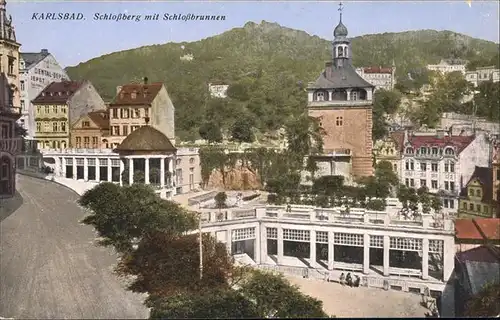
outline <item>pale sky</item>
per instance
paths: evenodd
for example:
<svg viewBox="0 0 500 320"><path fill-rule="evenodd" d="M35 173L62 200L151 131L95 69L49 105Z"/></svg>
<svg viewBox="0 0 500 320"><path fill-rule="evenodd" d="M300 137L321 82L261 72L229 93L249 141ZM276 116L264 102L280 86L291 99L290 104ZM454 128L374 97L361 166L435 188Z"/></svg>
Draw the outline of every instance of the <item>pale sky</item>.
<svg viewBox="0 0 500 320"><path fill-rule="evenodd" d="M302 30L325 39L332 39L332 32L338 21L338 2L324 1L286 1L281 2L263 1L244 2L208 1L185 2L177 1L147 1L139 2L129 1L101 2L89 1L23 1L7 0L7 13L12 15L18 42L22 43L21 52L38 52L43 48L48 49L63 66L71 66L108 53L149 45L171 42L194 41L216 35L236 27L241 27L250 20L258 23L263 20L275 22L287 27ZM499 42L499 3L495 1L481 1L473 0L470 8L466 1L457 1L448 2L430 1L415 2L407 1L386 2L382 1L365 2L359 1L344 1L343 21L348 28L350 37L367 34L425 29L450 30L478 38ZM120 21L94 21L93 17L95 13L113 13L141 14L164 13L225 15L226 21ZM32 20L33 13L53 13L82 13L86 19L81 21L42 21Z"/></svg>

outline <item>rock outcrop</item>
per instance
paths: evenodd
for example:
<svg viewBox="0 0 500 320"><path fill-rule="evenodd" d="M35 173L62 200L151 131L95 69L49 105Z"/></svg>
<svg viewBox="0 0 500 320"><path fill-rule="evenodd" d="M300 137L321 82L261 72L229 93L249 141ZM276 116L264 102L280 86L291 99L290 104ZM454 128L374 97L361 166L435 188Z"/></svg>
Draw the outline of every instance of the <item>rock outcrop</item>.
<svg viewBox="0 0 500 320"><path fill-rule="evenodd" d="M238 165L233 168L226 168L223 175L219 169L215 169L210 176L209 180L207 184L207 188L212 189L220 188L226 190L257 190L263 188L260 179L257 173L245 166Z"/></svg>

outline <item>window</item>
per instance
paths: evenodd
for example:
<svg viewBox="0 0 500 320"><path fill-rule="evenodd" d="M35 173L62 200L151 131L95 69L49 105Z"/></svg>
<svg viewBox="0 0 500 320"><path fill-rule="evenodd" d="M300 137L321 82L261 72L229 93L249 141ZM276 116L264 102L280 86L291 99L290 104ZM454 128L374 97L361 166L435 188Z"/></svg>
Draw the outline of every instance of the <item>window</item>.
<svg viewBox="0 0 500 320"><path fill-rule="evenodd" d="M195 159L191 157L189 160L190 165L191 164L194 164L195 160Z"/></svg>
<svg viewBox="0 0 500 320"><path fill-rule="evenodd" d="M463 204L463 209L467 210L465 209L467 209L467 204L465 201Z"/></svg>
<svg viewBox="0 0 500 320"><path fill-rule="evenodd" d="M449 206L448 199L444 199L443 201L443 205L445 208L449 208Z"/></svg>
<svg viewBox="0 0 500 320"><path fill-rule="evenodd" d="M26 81L22 80L20 82L20 90L23 91L25 90L25 82Z"/></svg>
<svg viewBox="0 0 500 320"><path fill-rule="evenodd" d="M149 117L149 109L148 108L144 108L144 111L145 117Z"/></svg>
<svg viewBox="0 0 500 320"><path fill-rule="evenodd" d="M58 132L58 124L57 122L53 122L52 126L53 125L52 131L54 132Z"/></svg>
<svg viewBox="0 0 500 320"><path fill-rule="evenodd" d="M138 108L136 109L134 109L135 116L136 118L140 118L140 109Z"/></svg>
<svg viewBox="0 0 500 320"><path fill-rule="evenodd" d="M420 186L422 187L426 187L426 180L425 179L421 179L420 182Z"/></svg>
<svg viewBox="0 0 500 320"><path fill-rule="evenodd" d="M82 127L85 128L86 128L90 127L90 122L88 121L83 121L82 123Z"/></svg>
<svg viewBox="0 0 500 320"><path fill-rule="evenodd" d="M420 170L422 171L426 171L427 169L426 163L422 163L421 161L420 166Z"/></svg>
<svg viewBox="0 0 500 320"><path fill-rule="evenodd" d="M449 147L445 149L445 155L454 155L454 151L453 148Z"/></svg>
<svg viewBox="0 0 500 320"><path fill-rule="evenodd" d="M81 137L76 137L76 148L81 148Z"/></svg>
<svg viewBox="0 0 500 320"><path fill-rule="evenodd" d="M113 126L112 129L112 135L119 136L120 134L120 127L118 126Z"/></svg>
<svg viewBox="0 0 500 320"><path fill-rule="evenodd" d="M488 209L489 211L488 206L484 205L483 208L483 212L486 214L488 214Z"/></svg>
<svg viewBox="0 0 500 320"><path fill-rule="evenodd" d="M449 172L449 164L446 162L444 166L444 170L445 172Z"/></svg>
<svg viewBox="0 0 500 320"><path fill-rule="evenodd" d="M449 200L449 207L450 209L454 209L454 205L455 201L453 200Z"/></svg>
<svg viewBox="0 0 500 320"><path fill-rule="evenodd" d="M410 170L412 170L413 172L414 168L414 162L412 161L410 161Z"/></svg>
<svg viewBox="0 0 500 320"><path fill-rule="evenodd" d="M354 100L352 101L358 100L358 92L356 91L351 91L350 94L350 100Z"/></svg>
<svg viewBox="0 0 500 320"><path fill-rule="evenodd" d="M447 181L444 182L445 190L449 190L449 182Z"/></svg>
<svg viewBox="0 0 500 320"><path fill-rule="evenodd" d="M409 186L409 180L407 177L405 180L405 184L408 188Z"/></svg>
<svg viewBox="0 0 500 320"><path fill-rule="evenodd" d="M410 179L410 186L412 187L416 186L415 185L414 179Z"/></svg>
<svg viewBox="0 0 500 320"><path fill-rule="evenodd" d="M481 197L481 190L480 189L476 189L476 190L475 194L476 192L476 197Z"/></svg>
<svg viewBox="0 0 500 320"><path fill-rule="evenodd" d="M449 165L450 172L453 172L451 173L455 172L455 164L451 162L450 163L450 167Z"/></svg>
<svg viewBox="0 0 500 320"><path fill-rule="evenodd" d="M137 94L135 91L131 93L131 97L132 99L136 99L137 95Z"/></svg>
<svg viewBox="0 0 500 320"><path fill-rule="evenodd" d="M450 182L450 191L455 191L455 186L454 182Z"/></svg>
<svg viewBox="0 0 500 320"><path fill-rule="evenodd" d="M20 101L20 106L22 111L25 111L25 101L23 100Z"/></svg>
<svg viewBox="0 0 500 320"><path fill-rule="evenodd" d="M434 147L432 149L432 155L438 155L438 148Z"/></svg>
<svg viewBox="0 0 500 320"><path fill-rule="evenodd" d="M338 126L342 126L343 124L343 117L336 117L336 125Z"/></svg>
<svg viewBox="0 0 500 320"><path fill-rule="evenodd" d="M66 132L66 123L65 122L61 122L61 130L62 132Z"/></svg>
<svg viewBox="0 0 500 320"><path fill-rule="evenodd" d="M413 148L409 147L407 148L406 148L405 152L408 154L413 154Z"/></svg>
<svg viewBox="0 0 500 320"><path fill-rule="evenodd" d="M431 166L431 171L434 172L438 172L438 164L436 163L432 163Z"/></svg>
<svg viewBox="0 0 500 320"><path fill-rule="evenodd" d="M15 60L17 60L13 57L10 57L9 55L8 60L8 73L9 75L13 75L14 73L14 68Z"/></svg>
<svg viewBox="0 0 500 320"><path fill-rule="evenodd" d="M112 118L113 118L117 119L118 117L118 109L114 108L112 110Z"/></svg>
<svg viewBox="0 0 500 320"><path fill-rule="evenodd" d="M405 169L408 170L409 170L409 161L406 161L405 164Z"/></svg>
<svg viewBox="0 0 500 320"><path fill-rule="evenodd" d="M393 164L393 171L397 172L397 164Z"/></svg>
<svg viewBox="0 0 500 320"><path fill-rule="evenodd" d="M64 113L64 115L67 111L66 106L61 106L61 113Z"/></svg>
<svg viewBox="0 0 500 320"><path fill-rule="evenodd" d="M53 106L52 109L53 109L53 113L57 113L58 109L57 106Z"/></svg>
<svg viewBox="0 0 500 320"><path fill-rule="evenodd" d="M90 138L88 137L84 137L84 148L89 148Z"/></svg>
<svg viewBox="0 0 500 320"><path fill-rule="evenodd" d="M437 180L432 180L431 183L431 187L432 189L436 189L438 188L438 184Z"/></svg>
<svg viewBox="0 0 500 320"><path fill-rule="evenodd" d="M324 92L318 92L317 95L317 99L318 101L322 101L326 100L324 98Z"/></svg>
<svg viewBox="0 0 500 320"><path fill-rule="evenodd" d="M425 147L421 147L420 149L420 153L423 155L425 155L427 150L427 148Z"/></svg>
<svg viewBox="0 0 500 320"><path fill-rule="evenodd" d="M50 113L50 107L49 106L45 106L45 112L46 114Z"/></svg>
<svg viewBox="0 0 500 320"><path fill-rule="evenodd" d="M124 119L128 119L129 117L129 109L125 108L121 109L120 110L121 118Z"/></svg>
<svg viewBox="0 0 500 320"><path fill-rule="evenodd" d="M93 148L97 148L98 146L98 137L92 137L92 146Z"/></svg>
<svg viewBox="0 0 500 320"><path fill-rule="evenodd" d="M471 202L469 205L469 209L470 211L474 211L474 206Z"/></svg>
<svg viewBox="0 0 500 320"><path fill-rule="evenodd" d="M129 135L128 134L128 126L126 125L123 126L123 130L122 134L125 136Z"/></svg>
<svg viewBox="0 0 500 320"><path fill-rule="evenodd" d="M477 204L476 205L476 211L480 213L481 211L481 205Z"/></svg>

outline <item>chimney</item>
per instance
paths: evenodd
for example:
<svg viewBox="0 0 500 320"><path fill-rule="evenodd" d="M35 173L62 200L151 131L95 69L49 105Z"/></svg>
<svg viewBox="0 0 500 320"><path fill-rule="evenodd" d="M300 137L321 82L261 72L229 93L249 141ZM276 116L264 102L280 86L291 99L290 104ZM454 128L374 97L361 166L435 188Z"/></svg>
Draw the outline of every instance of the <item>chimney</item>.
<svg viewBox="0 0 500 320"><path fill-rule="evenodd" d="M41 49L41 54L48 55L49 54L48 49Z"/></svg>
<svg viewBox="0 0 500 320"><path fill-rule="evenodd" d="M148 83L148 77L144 77L143 82L144 80L144 85L147 85Z"/></svg>
<svg viewBox="0 0 500 320"><path fill-rule="evenodd" d="M118 95L120 92L122 88L122 86L117 86L116 89L116 94Z"/></svg>
<svg viewBox="0 0 500 320"><path fill-rule="evenodd" d="M333 63L330 61L329 61L325 63L325 72L326 78L332 78L333 71L332 67Z"/></svg>

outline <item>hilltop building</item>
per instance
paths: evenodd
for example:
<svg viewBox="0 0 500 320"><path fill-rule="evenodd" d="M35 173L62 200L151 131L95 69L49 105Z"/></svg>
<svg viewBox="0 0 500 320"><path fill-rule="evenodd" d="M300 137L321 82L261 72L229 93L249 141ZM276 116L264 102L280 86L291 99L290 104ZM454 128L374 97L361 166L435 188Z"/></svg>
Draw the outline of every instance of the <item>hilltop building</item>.
<svg viewBox="0 0 500 320"><path fill-rule="evenodd" d="M35 118L35 110L32 102L41 92L45 88L53 82L67 81L69 78L64 69L47 49L43 49L39 52L32 52L20 53L20 104L22 115L19 121L20 125L27 130L27 138L34 138L36 129Z"/></svg>
<svg viewBox="0 0 500 320"><path fill-rule="evenodd" d="M308 85L308 112L310 116L319 119L321 126L326 134L324 138L324 154L315 157L319 168L317 175L340 175L350 178L351 175L358 176L368 176L373 174L372 161L372 108L373 104L372 97L375 86L363 79L356 71L352 64L351 41L347 37L348 31L342 20L342 11L339 23L334 30L332 61L327 62L325 69L316 80Z"/></svg>
<svg viewBox="0 0 500 320"><path fill-rule="evenodd" d="M366 67L356 68L356 72L364 79L368 82L375 86L375 91L380 89L389 90L387 91L393 90L396 83L396 79L395 75L396 69L394 61L392 67L388 68L378 67Z"/></svg>
<svg viewBox="0 0 500 320"><path fill-rule="evenodd" d="M229 85L222 83L209 83L208 85L210 96L214 98L227 98L227 91L229 87Z"/></svg>
<svg viewBox="0 0 500 320"><path fill-rule="evenodd" d="M460 73L465 74L467 61L458 59L443 59L437 64L432 65L427 65L427 69L429 70L438 72L444 74L457 71L462 72Z"/></svg>
<svg viewBox="0 0 500 320"><path fill-rule="evenodd" d="M115 148L132 132L144 126L149 124L161 132L175 145L175 122L174 120L175 108L163 83L148 83L148 79L146 76L143 83L139 84L129 84L117 87L117 93L114 99L109 105L109 111L110 117L109 121L110 133L107 143L109 143L110 148Z"/></svg>
<svg viewBox="0 0 500 320"><path fill-rule="evenodd" d="M92 84L88 81L76 82L78 81L62 81L60 82L53 82L46 87L32 102L35 109L34 115L36 124L35 137L38 143L40 149L64 149L70 147L70 129L74 122L84 115L91 111L106 110L106 105Z"/></svg>
<svg viewBox="0 0 500 320"><path fill-rule="evenodd" d="M493 67L495 66L491 66L489 67L479 67L475 70L473 71L469 71L465 72L465 76L466 80L473 84L476 88L481 82L487 81L498 82L500 81L500 69Z"/></svg>

